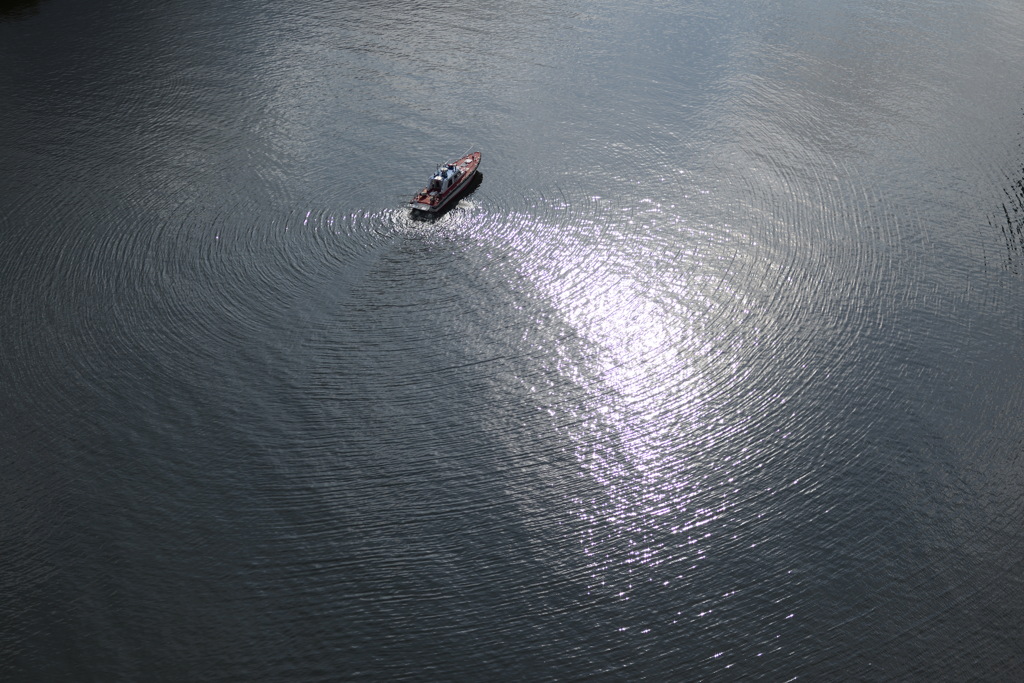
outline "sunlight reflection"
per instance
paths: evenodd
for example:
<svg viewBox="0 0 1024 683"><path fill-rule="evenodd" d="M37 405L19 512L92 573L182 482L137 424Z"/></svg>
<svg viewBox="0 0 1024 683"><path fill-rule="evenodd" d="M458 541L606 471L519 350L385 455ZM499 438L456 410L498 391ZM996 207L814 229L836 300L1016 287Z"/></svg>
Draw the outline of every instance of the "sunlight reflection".
<svg viewBox="0 0 1024 683"><path fill-rule="evenodd" d="M570 375L585 395L570 423L582 470L599 486L599 495L591 500L578 500L579 513L586 526L584 546L595 585L620 581L624 568L627 574L642 566L650 570L666 562L700 558L710 532L706 529L729 505L718 486L723 468L708 457L717 440L727 437L729 431L715 413L715 378L709 376L709 348L721 345L722 339L709 338L708 317L722 299L735 299L720 279L680 276L664 282L643 276L656 272L651 261L665 257L642 251L634 254L603 252L599 245L577 246L575 250L556 256L556 270L572 277L534 277L585 346L585 362L581 363L579 350L561 349L558 372ZM717 366L735 364L719 356Z"/></svg>

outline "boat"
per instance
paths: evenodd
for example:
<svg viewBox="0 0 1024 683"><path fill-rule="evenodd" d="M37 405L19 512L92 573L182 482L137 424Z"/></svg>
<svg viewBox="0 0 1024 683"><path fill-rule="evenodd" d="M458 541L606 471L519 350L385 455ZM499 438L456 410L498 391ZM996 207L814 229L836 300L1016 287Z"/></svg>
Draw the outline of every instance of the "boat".
<svg viewBox="0 0 1024 683"><path fill-rule="evenodd" d="M439 212L453 200L469 185L470 181L476 173L481 160L481 152L472 152L454 161L438 165L436 171L430 179L427 186L413 197L409 202L414 211L419 211L434 214Z"/></svg>

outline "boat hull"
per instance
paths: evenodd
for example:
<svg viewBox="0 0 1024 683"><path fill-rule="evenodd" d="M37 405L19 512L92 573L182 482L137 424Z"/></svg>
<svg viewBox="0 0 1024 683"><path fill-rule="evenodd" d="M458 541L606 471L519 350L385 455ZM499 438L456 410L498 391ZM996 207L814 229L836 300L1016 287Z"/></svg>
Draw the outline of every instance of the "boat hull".
<svg viewBox="0 0 1024 683"><path fill-rule="evenodd" d="M425 188L412 198L409 203L413 210L434 215L446 208L469 186L471 181L476 174L481 160L481 152L475 152L448 163L460 171L456 182L443 192L431 192L429 188Z"/></svg>

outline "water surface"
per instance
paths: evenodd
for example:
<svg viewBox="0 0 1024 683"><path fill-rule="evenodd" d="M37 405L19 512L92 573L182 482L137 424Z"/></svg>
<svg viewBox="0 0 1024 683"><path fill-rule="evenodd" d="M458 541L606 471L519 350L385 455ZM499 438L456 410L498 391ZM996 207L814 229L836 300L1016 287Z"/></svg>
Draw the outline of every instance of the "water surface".
<svg viewBox="0 0 1024 683"><path fill-rule="evenodd" d="M1024 673L1022 342L1024 288L1023 9L1001 0L825 3L514 3L493 8L456 0L444 14L423 3L251 2L229 7L51 0L0 4L0 196L1 362L0 671L7 680L649 679L1012 679ZM416 220L403 205L438 163L473 147L483 150L482 182L438 220Z"/></svg>

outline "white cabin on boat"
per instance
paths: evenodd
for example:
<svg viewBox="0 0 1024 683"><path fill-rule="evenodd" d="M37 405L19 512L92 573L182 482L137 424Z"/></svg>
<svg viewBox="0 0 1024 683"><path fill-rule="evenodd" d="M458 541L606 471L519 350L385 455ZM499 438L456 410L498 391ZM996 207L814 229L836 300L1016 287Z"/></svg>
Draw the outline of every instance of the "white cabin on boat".
<svg viewBox="0 0 1024 683"><path fill-rule="evenodd" d="M448 164L440 168L431 179L428 186L429 192L445 192L455 183L460 173L454 164Z"/></svg>

